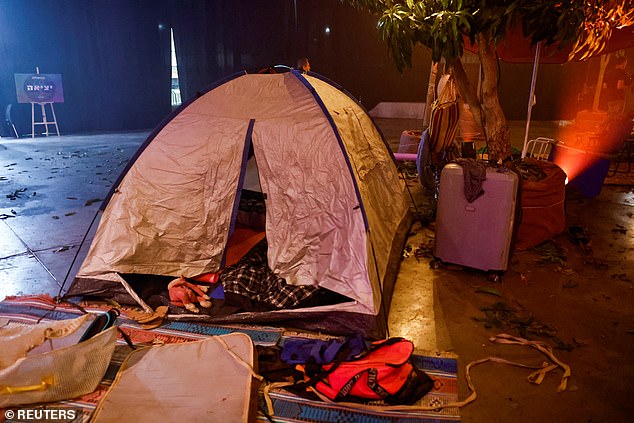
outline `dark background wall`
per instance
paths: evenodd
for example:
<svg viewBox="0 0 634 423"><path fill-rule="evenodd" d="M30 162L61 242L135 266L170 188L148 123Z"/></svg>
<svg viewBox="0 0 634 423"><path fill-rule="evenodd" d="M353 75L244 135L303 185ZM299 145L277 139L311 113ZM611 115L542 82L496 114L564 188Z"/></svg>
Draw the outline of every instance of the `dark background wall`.
<svg viewBox="0 0 634 423"><path fill-rule="evenodd" d="M400 73L396 70L375 27L376 18L332 0L1 0L0 8L0 111L4 112L6 104L13 104L12 117L22 135L30 132L30 104L17 104L14 80L14 73L33 73L38 66L42 73L60 73L63 78L65 102L54 106L62 134L150 129L170 113L170 28L174 29L182 97L185 101L215 81L238 71L282 64L293 66L299 57L309 57L314 71L340 84L370 109L381 101L424 102L430 64L430 55L425 48L416 48L412 68ZM541 66L537 89L538 104L533 112L534 119L556 119L569 117L565 109L573 103L584 81L590 79L591 63ZM525 119L532 65L501 65L501 102L509 119Z"/></svg>
<svg viewBox="0 0 634 423"><path fill-rule="evenodd" d="M151 0L124 1L118 0L47 1L43 0L3 0L0 4L0 101L3 113L5 104L14 103L13 116L20 133L30 133L30 104L16 104L14 73L34 73L37 66L41 73L62 73L65 102L55 106L58 121L63 132L118 130L153 127L159 117L171 111L169 85L170 77L169 32L159 31L157 26L164 11Z"/></svg>
<svg viewBox="0 0 634 423"><path fill-rule="evenodd" d="M0 110L4 112L6 105L13 104L12 118L21 134L30 133L31 104L17 104L14 79L14 73L34 73L37 66L41 73L62 73L65 102L54 105L60 129L64 134L103 131L116 131L152 128L170 112L170 48L169 29L173 26L178 59L182 98L186 100L212 83L237 71L279 64L294 65L299 57L309 57L315 71L342 85L370 108L380 101L421 101L427 78L429 55L422 48L417 52L415 69L399 74L387 56L385 44L379 40L374 19L334 0L207 0L3 0L0 5Z"/></svg>

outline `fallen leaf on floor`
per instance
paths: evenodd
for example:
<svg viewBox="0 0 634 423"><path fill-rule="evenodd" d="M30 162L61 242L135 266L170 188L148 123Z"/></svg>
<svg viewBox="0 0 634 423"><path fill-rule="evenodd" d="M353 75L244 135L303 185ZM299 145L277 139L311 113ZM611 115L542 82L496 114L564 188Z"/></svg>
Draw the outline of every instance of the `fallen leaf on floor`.
<svg viewBox="0 0 634 423"><path fill-rule="evenodd" d="M625 273L620 273L622 274L612 275L612 277L624 282L632 282L632 279Z"/></svg>
<svg viewBox="0 0 634 423"><path fill-rule="evenodd" d="M532 249L532 250L540 255L540 258L536 260L541 264L550 263L556 263L562 265L566 262L567 258L565 249L559 246L552 241L548 241L538 246Z"/></svg>
<svg viewBox="0 0 634 423"><path fill-rule="evenodd" d="M621 225L617 224L616 227L617 228L612 229L612 232L617 233L626 234L627 232L627 228Z"/></svg>
<svg viewBox="0 0 634 423"><path fill-rule="evenodd" d="M578 339L573 337L572 340L575 345L579 347L581 347L589 345L589 341L585 340Z"/></svg>
<svg viewBox="0 0 634 423"><path fill-rule="evenodd" d="M76 214L76 212L69 212L64 214L66 215L64 216L71 216Z"/></svg>
<svg viewBox="0 0 634 423"><path fill-rule="evenodd" d="M502 294L497 289L488 287L478 287L475 292L480 293L485 293L493 295L500 297L502 297Z"/></svg>
<svg viewBox="0 0 634 423"><path fill-rule="evenodd" d="M103 200L99 198L95 198L93 199L87 200L84 204L84 206L90 206L95 203L97 202L101 202Z"/></svg>
<svg viewBox="0 0 634 423"><path fill-rule="evenodd" d="M565 275L571 275L575 273L575 272L573 269L569 268L565 268L558 266L555 270L556 272L561 273Z"/></svg>
<svg viewBox="0 0 634 423"><path fill-rule="evenodd" d="M584 259L584 264L590 265L596 267L597 269L604 270L608 269L609 265L605 262L601 260L597 259L593 257L586 257L588 258Z"/></svg>
<svg viewBox="0 0 634 423"><path fill-rule="evenodd" d="M26 188L20 188L22 189L18 189L11 193L6 195L6 198L9 198L10 200L14 200L18 198L21 198L21 193L25 192L28 189Z"/></svg>
<svg viewBox="0 0 634 423"><path fill-rule="evenodd" d="M489 307L480 309L485 313L485 318L473 318L473 320L483 323L486 328L498 328L513 332L522 337L534 336L551 339L555 342L558 349L567 349L569 350L575 347L564 343L556 337L556 330L549 326L540 322L526 311L522 312L502 302L498 302Z"/></svg>
<svg viewBox="0 0 634 423"><path fill-rule="evenodd" d="M421 259L422 258L432 258L433 256L433 247L434 241L430 240L426 243L428 244L423 243L419 244L417 248L414 251L414 255L417 260Z"/></svg>

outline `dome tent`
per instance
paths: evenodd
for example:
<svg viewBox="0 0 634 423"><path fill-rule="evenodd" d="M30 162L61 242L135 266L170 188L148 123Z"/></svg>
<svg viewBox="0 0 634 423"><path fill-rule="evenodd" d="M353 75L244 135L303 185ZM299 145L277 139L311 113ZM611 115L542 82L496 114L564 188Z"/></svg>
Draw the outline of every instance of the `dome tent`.
<svg viewBox="0 0 634 423"><path fill-rule="evenodd" d="M212 322L283 321L290 325L331 332L385 330L378 316L386 312L404 239L410 222L403 182L399 178L392 153L368 114L345 91L316 74L292 72L265 74L240 73L223 80L180 107L151 134L128 165L102 206L103 212L94 239L67 295L108 295L122 288L130 292L129 278L140 275L193 277L208 272L220 272L225 265L227 246L237 227L240 199L249 183L261 190L265 205L265 228L268 267L289 284L317 286L344 296L345 301L312 307L208 316Z"/></svg>

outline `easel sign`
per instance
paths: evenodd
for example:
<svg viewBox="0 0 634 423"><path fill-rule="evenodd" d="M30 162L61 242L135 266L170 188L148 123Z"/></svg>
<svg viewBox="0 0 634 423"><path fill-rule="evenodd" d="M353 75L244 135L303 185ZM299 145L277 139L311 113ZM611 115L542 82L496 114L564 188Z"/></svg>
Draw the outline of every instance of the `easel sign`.
<svg viewBox="0 0 634 423"><path fill-rule="evenodd" d="M18 103L64 103L64 98L62 80L62 74L14 74L15 80L17 99Z"/></svg>
<svg viewBox="0 0 634 423"><path fill-rule="evenodd" d="M44 128L42 135L49 136L49 125L53 126L58 137L59 131L56 119L53 103L64 103L62 79L61 74L40 74L38 66L35 74L14 74L17 99L18 103L30 103L32 112L31 133L33 139L35 136L35 128L42 125ZM39 119L36 119L36 104L39 105L40 114ZM49 106L52 118L47 115L46 105Z"/></svg>

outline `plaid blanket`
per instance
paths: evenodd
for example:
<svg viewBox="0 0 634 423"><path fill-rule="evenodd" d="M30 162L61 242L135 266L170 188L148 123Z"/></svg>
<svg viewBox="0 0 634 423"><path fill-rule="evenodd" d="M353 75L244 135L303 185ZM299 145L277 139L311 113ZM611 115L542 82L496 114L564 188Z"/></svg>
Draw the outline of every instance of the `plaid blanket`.
<svg viewBox="0 0 634 423"><path fill-rule="evenodd" d="M266 239L259 243L235 265L227 267L222 273L221 280L227 303L231 305L238 305L245 309L269 309L296 308L319 291L319 287L300 285L290 285L282 278L269 269L267 261L267 248ZM244 302L230 295L234 294L247 299L255 304L244 306Z"/></svg>

